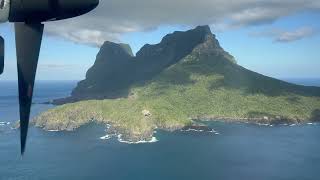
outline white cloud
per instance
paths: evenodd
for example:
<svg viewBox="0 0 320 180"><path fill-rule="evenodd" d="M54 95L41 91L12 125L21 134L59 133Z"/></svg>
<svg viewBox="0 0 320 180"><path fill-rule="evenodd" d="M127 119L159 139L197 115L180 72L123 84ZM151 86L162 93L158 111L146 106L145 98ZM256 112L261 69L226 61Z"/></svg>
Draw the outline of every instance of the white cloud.
<svg viewBox="0 0 320 180"><path fill-rule="evenodd" d="M315 34L317 32L312 28L308 27L304 27L302 28L297 29L294 31L288 32L284 32L278 35L278 36L275 40L278 42L289 42L299 40L304 38L309 37Z"/></svg>
<svg viewBox="0 0 320 180"><path fill-rule="evenodd" d="M61 37L79 43L84 43L96 46L101 45L105 40L118 41L123 33L142 31L146 31L154 29L162 25L180 25L193 26L206 24L219 25L216 29L224 30L230 28L238 28L238 27L271 23L282 17L283 17L306 10L320 10L320 5L319 0L261 0L239 0L235 1L217 0L121 0L100 0L100 6L89 14L76 18L58 22L53 22L47 23L46 30L47 34Z"/></svg>
<svg viewBox="0 0 320 180"><path fill-rule="evenodd" d="M72 69L76 67L77 67L77 65L71 64L51 64L39 63L39 67L42 69L51 70L64 69L68 69L68 68Z"/></svg>
<svg viewBox="0 0 320 180"><path fill-rule="evenodd" d="M291 31L287 31L278 29L267 30L267 31L251 33L250 35L252 36L259 37L269 37L273 38L275 42L285 43L300 40L315 35L318 31L315 29L311 27L301 27Z"/></svg>

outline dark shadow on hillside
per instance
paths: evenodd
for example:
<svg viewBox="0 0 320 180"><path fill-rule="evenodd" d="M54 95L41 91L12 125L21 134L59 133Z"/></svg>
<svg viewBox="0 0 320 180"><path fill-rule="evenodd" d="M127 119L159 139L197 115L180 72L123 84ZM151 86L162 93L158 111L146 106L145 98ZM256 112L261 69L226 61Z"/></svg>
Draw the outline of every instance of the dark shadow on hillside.
<svg viewBox="0 0 320 180"><path fill-rule="evenodd" d="M107 42L102 47L98 55L95 64L88 71L86 75L86 79L78 83L77 87L73 91L71 97L54 102L75 102L80 100L99 99L111 99L115 98L128 97L130 92L130 88L137 85L142 86L146 84L151 80L157 83L159 87L157 90L160 94L173 85L194 85L196 81L191 78L194 74L206 76L216 76L220 78L212 82L208 88L213 91L220 88L229 89L240 89L246 95L263 94L267 96L285 96L289 95L316 96L320 96L320 88L316 87L309 87L292 84L262 75L246 69L240 66L235 63L233 57L226 52L220 47L219 43L211 33L209 27L201 27L185 32L177 32L165 36L159 44L153 45L146 44L138 53L136 57L133 56L129 46L124 49L123 45ZM296 103L300 100L291 97L289 101Z"/></svg>
<svg viewBox="0 0 320 180"><path fill-rule="evenodd" d="M300 99L302 98L293 96L292 97L288 97L287 99L289 102L297 104L300 103Z"/></svg>

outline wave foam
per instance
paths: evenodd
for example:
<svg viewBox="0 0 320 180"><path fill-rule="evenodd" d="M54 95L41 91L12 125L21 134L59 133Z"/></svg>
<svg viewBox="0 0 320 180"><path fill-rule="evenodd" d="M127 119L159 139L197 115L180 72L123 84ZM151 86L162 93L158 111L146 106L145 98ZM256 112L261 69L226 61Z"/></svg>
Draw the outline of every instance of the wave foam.
<svg viewBox="0 0 320 180"><path fill-rule="evenodd" d="M50 132L59 132L59 130L47 130Z"/></svg>
<svg viewBox="0 0 320 180"><path fill-rule="evenodd" d="M257 123L257 125L262 126L272 126L270 124L264 123Z"/></svg>
<svg viewBox="0 0 320 180"><path fill-rule="evenodd" d="M121 133L119 136L118 134L118 141L122 143L131 144L140 144L149 143L153 143L158 142L157 138L156 137L152 137L151 140L147 141L145 140L141 140L136 142L126 141L121 138L122 137Z"/></svg>
<svg viewBox="0 0 320 180"><path fill-rule="evenodd" d="M200 130L192 129L188 129L186 130L182 130L180 131L187 132L192 132L190 131L195 132L204 132L204 130Z"/></svg>
<svg viewBox="0 0 320 180"><path fill-rule="evenodd" d="M216 133L214 134L219 133L213 129L210 131L200 130L189 128L191 129L182 130L180 131L187 132L203 132L214 133Z"/></svg>
<svg viewBox="0 0 320 180"><path fill-rule="evenodd" d="M10 125L12 123L8 122L0 122L0 126Z"/></svg>
<svg viewBox="0 0 320 180"><path fill-rule="evenodd" d="M100 137L101 140L107 140L111 138L111 136L107 134L107 135Z"/></svg>

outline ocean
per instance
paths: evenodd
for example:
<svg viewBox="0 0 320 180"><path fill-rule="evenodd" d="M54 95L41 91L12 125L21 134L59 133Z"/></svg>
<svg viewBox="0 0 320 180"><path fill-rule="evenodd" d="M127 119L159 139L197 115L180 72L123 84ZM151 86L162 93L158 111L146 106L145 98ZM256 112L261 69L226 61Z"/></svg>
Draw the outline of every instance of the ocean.
<svg viewBox="0 0 320 180"><path fill-rule="evenodd" d="M163 131L158 131L155 136L158 141L153 143L137 144L120 143L116 138L105 140L99 138L106 135L105 127L94 124L87 125L74 132L47 132L31 126L25 155L22 159L20 155L19 131L11 128L18 119L17 82L0 82L0 180L11 180L26 179L39 180L74 179L100 179L123 180L208 180L246 180L250 179L257 180L320 180L320 124L309 124L293 126L277 126L273 127L239 123L207 122L217 133L185 132L179 131L171 133ZM76 85L76 81L39 81L36 85L32 117L54 106L39 104L56 98L67 96ZM292 79L288 81L302 84L320 86L320 79Z"/></svg>

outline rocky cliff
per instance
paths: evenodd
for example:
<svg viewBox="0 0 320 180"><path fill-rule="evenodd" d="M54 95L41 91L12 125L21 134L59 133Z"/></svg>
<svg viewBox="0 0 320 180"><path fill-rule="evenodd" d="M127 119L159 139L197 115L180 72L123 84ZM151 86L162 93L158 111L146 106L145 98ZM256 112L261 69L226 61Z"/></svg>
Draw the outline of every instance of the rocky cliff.
<svg viewBox="0 0 320 180"><path fill-rule="evenodd" d="M164 37L160 43L155 45L146 45L133 57L129 45L117 44L108 41L102 46L95 63L88 71L85 80L81 81L73 91L71 97L55 101L56 105L72 102L77 102L58 106L42 114L35 118L34 123L38 126L50 130L73 130L88 122L108 123L126 139L131 141L150 140L155 129L173 130L188 127L194 123L194 119L222 120L272 124L280 124L301 123L320 120L320 88L301 86L274 79L249 70L237 64L233 57L221 48L218 41L207 26L201 26L185 32L175 32Z"/></svg>
<svg viewBox="0 0 320 180"><path fill-rule="evenodd" d="M223 57L231 63L236 63L233 57L222 49L214 35L211 32L209 26L200 26L196 28L185 32L175 32L164 37L160 43L153 45L147 44L143 46L136 56L133 56L130 46L125 44L118 44L106 41L102 46L97 56L94 64L88 71L86 75L86 79L78 83L77 87L73 91L71 97L55 100L53 104L61 104L83 100L94 99L100 99L126 97L129 95L129 90L132 85L139 83L143 83L153 78L165 69L181 60L183 58L190 54L199 44L204 44L204 46L201 50L202 53L210 53L210 55L221 56Z"/></svg>

